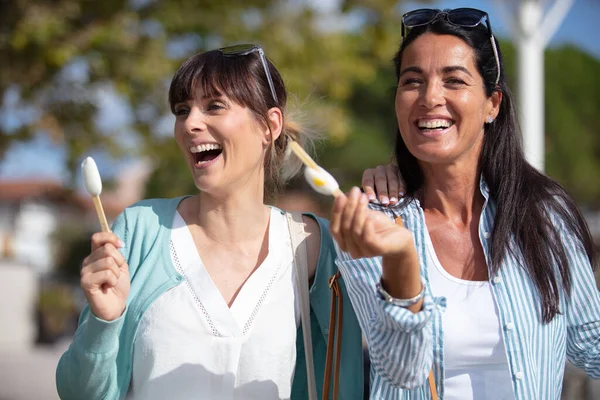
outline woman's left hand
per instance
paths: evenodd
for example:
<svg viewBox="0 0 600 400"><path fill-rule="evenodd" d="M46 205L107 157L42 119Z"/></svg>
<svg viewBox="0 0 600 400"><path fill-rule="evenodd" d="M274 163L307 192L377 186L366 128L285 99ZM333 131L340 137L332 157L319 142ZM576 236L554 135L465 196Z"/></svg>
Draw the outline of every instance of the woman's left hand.
<svg viewBox="0 0 600 400"><path fill-rule="evenodd" d="M394 165L380 165L376 167L367 169L363 172L361 185L370 202L374 202L377 198L382 205L395 205L399 198L403 197L404 189L404 185L399 173L398 167Z"/></svg>
<svg viewBox="0 0 600 400"><path fill-rule="evenodd" d="M339 195L335 200L332 212L330 229L333 236L342 250L349 253L354 259L364 257L385 256L401 258L408 252L413 251L414 245L410 231L395 222L381 212L367 209L368 201L367 195L362 193L356 187L351 190L347 196Z"/></svg>

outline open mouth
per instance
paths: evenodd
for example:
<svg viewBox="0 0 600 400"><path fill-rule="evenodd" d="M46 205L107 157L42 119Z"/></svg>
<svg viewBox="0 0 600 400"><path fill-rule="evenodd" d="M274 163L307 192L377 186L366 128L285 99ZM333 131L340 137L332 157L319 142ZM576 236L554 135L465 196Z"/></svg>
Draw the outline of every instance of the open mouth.
<svg viewBox="0 0 600 400"><path fill-rule="evenodd" d="M454 121L446 119L421 119L416 121L416 127L423 132L440 132L451 127L454 123Z"/></svg>
<svg viewBox="0 0 600 400"><path fill-rule="evenodd" d="M194 159L194 163L197 165L201 165L209 163L214 160L222 153L222 148L220 144L214 143L204 144L190 147L189 149Z"/></svg>

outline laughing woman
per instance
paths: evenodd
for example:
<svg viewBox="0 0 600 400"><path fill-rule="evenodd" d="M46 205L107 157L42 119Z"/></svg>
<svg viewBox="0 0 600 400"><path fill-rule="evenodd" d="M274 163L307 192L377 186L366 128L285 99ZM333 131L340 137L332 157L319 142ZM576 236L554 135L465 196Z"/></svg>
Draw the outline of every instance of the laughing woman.
<svg viewBox="0 0 600 400"><path fill-rule="evenodd" d="M403 40L395 58L397 85L395 105L398 127L396 156L399 172L405 183L405 197L394 207L371 206L389 215L366 209L367 197L355 189L348 198L338 197L330 226L342 250L339 265L366 336L373 368L371 399L430 399L436 390L444 400L560 399L566 358L592 376L600 379L600 297L594 280L595 248L588 229L572 198L561 186L529 165L523 156L513 100L503 72L502 61L486 12L464 8L452 10L421 9L405 14L402 19ZM393 221L400 217L413 236ZM418 256L421 265L405 262Z"/></svg>
<svg viewBox="0 0 600 400"><path fill-rule="evenodd" d="M307 376L300 318L299 294L296 288L288 220L283 212L265 204L265 196L270 196L295 169L284 159L289 141L306 141L302 133L290 127L285 113L287 93L278 70L268 61L259 45L212 50L188 59L174 76L169 93L170 107L175 116L174 137L190 170L199 193L181 198L144 200L128 208L115 220L112 233L95 233L92 238L92 253L82 262L81 283L88 305L83 312L72 344L60 360L57 371L57 390L63 399L211 399L307 399ZM336 273L333 244L326 221L309 214L303 216L307 238L313 348L317 387L322 386L329 315L329 278ZM357 399L362 397L362 350L359 324L348 306L344 318L340 399Z"/></svg>

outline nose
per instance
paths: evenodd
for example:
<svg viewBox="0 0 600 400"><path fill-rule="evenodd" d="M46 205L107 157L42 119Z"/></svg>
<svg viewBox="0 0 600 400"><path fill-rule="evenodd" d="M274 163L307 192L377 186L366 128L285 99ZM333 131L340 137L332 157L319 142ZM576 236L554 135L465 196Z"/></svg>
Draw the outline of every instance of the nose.
<svg viewBox="0 0 600 400"><path fill-rule="evenodd" d="M442 83L436 80L429 80L426 84L422 85L420 96L420 105L429 109L433 109L437 107L445 104L444 90Z"/></svg>
<svg viewBox="0 0 600 400"><path fill-rule="evenodd" d="M184 123L184 127L187 133L191 134L192 133L198 133L206 130L206 122L203 114L201 110L196 107L192 107L189 111Z"/></svg>

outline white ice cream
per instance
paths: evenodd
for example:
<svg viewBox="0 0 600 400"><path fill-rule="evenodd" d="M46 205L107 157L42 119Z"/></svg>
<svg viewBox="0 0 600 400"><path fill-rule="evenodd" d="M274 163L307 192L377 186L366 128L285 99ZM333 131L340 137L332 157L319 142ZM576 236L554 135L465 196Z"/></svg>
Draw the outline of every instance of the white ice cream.
<svg viewBox="0 0 600 400"><path fill-rule="evenodd" d="M97 166L95 162L92 157L87 157L82 164L82 174L84 182L85 187L89 194L93 196L100 196L102 189L102 184L100 175Z"/></svg>
<svg viewBox="0 0 600 400"><path fill-rule="evenodd" d="M325 195L333 195L339 189L339 185L333 176L321 167L317 170L316 169L307 167L304 171L305 178L313 189L318 192Z"/></svg>

